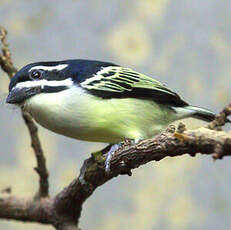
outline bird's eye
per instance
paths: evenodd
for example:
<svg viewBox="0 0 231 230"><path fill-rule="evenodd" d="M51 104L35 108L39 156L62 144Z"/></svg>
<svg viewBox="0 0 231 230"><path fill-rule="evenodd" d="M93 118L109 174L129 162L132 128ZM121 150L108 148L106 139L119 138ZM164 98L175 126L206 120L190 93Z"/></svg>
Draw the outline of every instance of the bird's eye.
<svg viewBox="0 0 231 230"><path fill-rule="evenodd" d="M41 71L37 70L32 70L34 71L31 71L29 75L32 80L35 80L40 78L42 74Z"/></svg>

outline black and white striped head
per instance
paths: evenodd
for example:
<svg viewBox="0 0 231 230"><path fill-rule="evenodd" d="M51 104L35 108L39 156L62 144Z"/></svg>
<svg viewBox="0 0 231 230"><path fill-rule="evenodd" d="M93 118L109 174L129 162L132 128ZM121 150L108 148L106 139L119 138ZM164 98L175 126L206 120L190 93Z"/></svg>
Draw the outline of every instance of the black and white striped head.
<svg viewBox="0 0 231 230"><path fill-rule="evenodd" d="M9 94L7 98L7 103L20 104L28 98L40 93L58 92L59 91L64 90L69 87L73 84L71 77L68 77L67 73L68 65L67 63L47 62L41 62L39 63L35 63L27 65L17 72L10 82L9 89Z"/></svg>
<svg viewBox="0 0 231 230"><path fill-rule="evenodd" d="M71 87L75 84L78 84L90 77L102 68L102 66L109 66L114 64L96 61L84 60L79 59L77 60L71 60L52 62L41 62L29 64L25 66L15 74L15 75L11 80L9 87L9 94L6 101L7 103L16 104L21 104L27 99L35 95L43 93L52 93L62 91L67 89Z"/></svg>

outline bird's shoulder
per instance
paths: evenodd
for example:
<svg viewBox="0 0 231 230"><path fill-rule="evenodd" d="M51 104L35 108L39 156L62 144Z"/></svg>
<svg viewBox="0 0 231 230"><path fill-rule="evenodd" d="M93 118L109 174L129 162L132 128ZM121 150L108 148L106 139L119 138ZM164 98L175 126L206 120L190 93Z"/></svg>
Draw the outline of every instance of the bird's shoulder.
<svg viewBox="0 0 231 230"><path fill-rule="evenodd" d="M119 66L113 63L100 61L96 60L78 59L74 59L72 60L66 60L61 62L64 64L68 64L69 68L66 70L72 72L72 76L71 76L75 83L79 83L83 82L88 79L91 78L98 72L102 69L108 67Z"/></svg>

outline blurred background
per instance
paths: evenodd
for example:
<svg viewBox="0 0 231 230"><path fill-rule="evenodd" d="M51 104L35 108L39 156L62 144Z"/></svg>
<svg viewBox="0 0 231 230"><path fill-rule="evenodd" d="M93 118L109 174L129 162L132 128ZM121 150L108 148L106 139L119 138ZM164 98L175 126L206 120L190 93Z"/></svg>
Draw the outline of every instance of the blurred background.
<svg viewBox="0 0 231 230"><path fill-rule="evenodd" d="M231 0L205 0L174 1L166 0L98 0L34 1L0 0L0 23L9 31L8 40L15 65L19 68L31 62L80 58L110 61L154 77L167 85L183 96L184 99L192 104L209 108L217 112L231 100L230 76L231 72ZM85 203L80 221L80 228L97 230L108 229L113 230L122 229L145 230L166 229L170 230L197 229L231 229L231 202L230 191L231 157L214 163L210 156L198 156L194 158L187 156L153 162L133 171L133 177L121 176L100 187ZM33 170L35 159L30 147L30 140L19 110L4 104L9 82L8 77L0 69L0 189L11 185L14 193L23 196L33 196L38 187L37 175ZM51 192L53 196L78 175L83 160L89 156L91 152L100 149L103 145L78 141L57 135L40 127L41 140L46 154L50 175ZM14 230L25 229L41 230L53 228L36 224L27 224L0 220L0 229Z"/></svg>

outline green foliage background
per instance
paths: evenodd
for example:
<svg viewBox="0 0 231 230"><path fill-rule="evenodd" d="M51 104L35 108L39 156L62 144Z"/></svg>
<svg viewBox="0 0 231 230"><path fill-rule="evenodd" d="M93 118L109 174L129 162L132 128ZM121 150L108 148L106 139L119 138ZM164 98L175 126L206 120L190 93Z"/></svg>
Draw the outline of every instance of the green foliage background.
<svg viewBox="0 0 231 230"><path fill-rule="evenodd" d="M176 1L164 0L100 0L96 1L86 0L48 1L0 0L0 24L8 29L10 46L16 66L21 67L30 62L76 58L96 59L114 62L129 67L158 79L179 93L188 101L195 105L207 107L217 112L230 101L231 95L230 77L231 71L231 15L231 1L227 0L180 0ZM80 224L83 229L137 230L162 229L174 230L193 229L231 229L230 167L231 159L214 162L208 157L197 156L196 158L185 156L149 164L135 171L131 179L125 176L117 178L100 188L95 193L85 204ZM0 189L11 184L14 193L24 196L32 196L37 189L37 175L32 171L36 161L30 148L29 137L18 110L6 105L4 101L6 96L9 80L4 73L0 71ZM47 158L50 171L51 193L54 194L70 182L78 173L84 159L88 157L90 152L99 149L102 145L77 141L59 136L40 127L40 134ZM0 220L0 229L17 230L34 229L52 229L50 227L33 224L26 224Z"/></svg>

